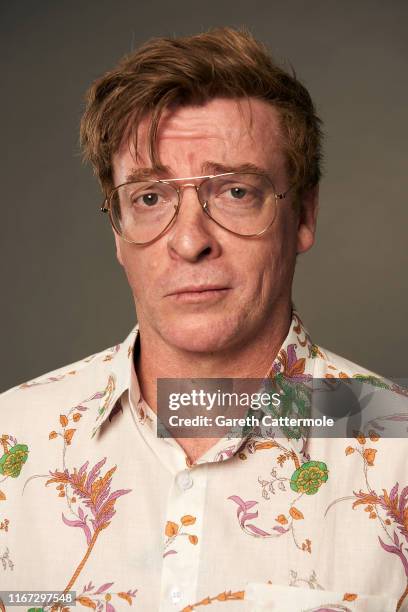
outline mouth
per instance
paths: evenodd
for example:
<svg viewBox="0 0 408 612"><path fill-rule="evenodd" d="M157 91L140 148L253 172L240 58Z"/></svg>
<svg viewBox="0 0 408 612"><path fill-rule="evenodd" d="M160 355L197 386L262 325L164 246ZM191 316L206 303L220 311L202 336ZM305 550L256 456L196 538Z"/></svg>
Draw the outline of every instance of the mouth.
<svg viewBox="0 0 408 612"><path fill-rule="evenodd" d="M171 293L166 296L178 302L193 303L216 301L223 298L230 291L229 287L214 285L202 285L200 286L186 286Z"/></svg>

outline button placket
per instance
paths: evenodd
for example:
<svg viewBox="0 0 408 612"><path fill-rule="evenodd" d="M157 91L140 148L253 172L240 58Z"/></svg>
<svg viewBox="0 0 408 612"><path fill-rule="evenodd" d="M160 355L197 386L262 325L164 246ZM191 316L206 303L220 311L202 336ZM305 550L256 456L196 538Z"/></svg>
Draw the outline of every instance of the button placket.
<svg viewBox="0 0 408 612"><path fill-rule="evenodd" d="M176 483L181 490L185 491L193 486L194 482L191 472L192 471L187 469L180 472L176 475Z"/></svg>
<svg viewBox="0 0 408 612"><path fill-rule="evenodd" d="M182 593L179 587L172 587L170 591L170 600L173 604L177 604L181 601L182 597Z"/></svg>
<svg viewBox="0 0 408 612"><path fill-rule="evenodd" d="M160 612L178 611L195 601L198 580L201 542L202 538L202 524L207 482L207 466L200 466L195 468L182 469L174 475L173 485L170 490L165 518L165 525L171 527L176 536L166 548L163 559L160 604Z"/></svg>

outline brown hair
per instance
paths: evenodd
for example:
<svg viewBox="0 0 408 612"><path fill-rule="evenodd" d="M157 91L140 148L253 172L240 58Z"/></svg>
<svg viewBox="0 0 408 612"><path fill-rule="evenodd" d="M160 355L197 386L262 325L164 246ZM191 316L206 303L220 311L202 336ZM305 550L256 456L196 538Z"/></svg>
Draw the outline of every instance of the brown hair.
<svg viewBox="0 0 408 612"><path fill-rule="evenodd" d="M86 109L81 122L81 140L85 160L90 160L105 192L113 187L111 160L125 138L135 136L139 122L147 114L151 114L149 133L149 152L153 165L160 165L155 144L160 117L164 109L171 105L201 104L216 97L239 98L255 97L269 102L279 110L289 177L300 192L317 184L321 175L321 124L308 91L297 79L295 73L290 74L274 63L266 47L246 31L223 27L193 36L178 38L154 38L122 59L116 68L95 81L88 91Z"/></svg>

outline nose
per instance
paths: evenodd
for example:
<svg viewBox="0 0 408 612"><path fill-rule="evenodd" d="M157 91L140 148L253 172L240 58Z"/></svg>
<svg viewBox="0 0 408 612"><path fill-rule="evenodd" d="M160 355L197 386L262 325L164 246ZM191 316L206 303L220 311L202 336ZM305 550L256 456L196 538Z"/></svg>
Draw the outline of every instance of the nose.
<svg viewBox="0 0 408 612"><path fill-rule="evenodd" d="M178 213L176 218L168 233L168 247L170 256L174 259L181 259L192 263L207 258L213 258L218 256L221 251L220 245L214 234L214 230L217 227L205 213L201 204L198 198L198 186L189 183L180 187L180 201Z"/></svg>

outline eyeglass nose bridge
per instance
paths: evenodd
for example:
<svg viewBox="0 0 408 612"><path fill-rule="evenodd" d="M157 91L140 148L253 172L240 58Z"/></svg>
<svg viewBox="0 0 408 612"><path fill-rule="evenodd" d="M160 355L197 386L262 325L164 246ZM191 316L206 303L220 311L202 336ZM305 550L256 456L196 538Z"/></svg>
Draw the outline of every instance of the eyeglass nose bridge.
<svg viewBox="0 0 408 612"><path fill-rule="evenodd" d="M202 202L199 195L199 191L201 186L201 184L198 185L194 183L184 183L176 187L173 186L177 193L178 199L177 203L175 206L175 212L176 210L175 216L177 216L181 205L182 200L183 192L186 187L191 187L195 189L197 196L198 201L200 205L204 212L208 214L208 204L206 201Z"/></svg>

